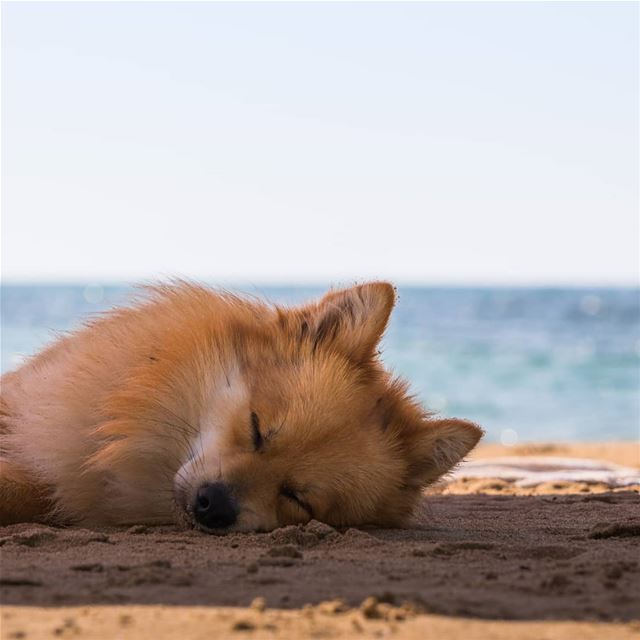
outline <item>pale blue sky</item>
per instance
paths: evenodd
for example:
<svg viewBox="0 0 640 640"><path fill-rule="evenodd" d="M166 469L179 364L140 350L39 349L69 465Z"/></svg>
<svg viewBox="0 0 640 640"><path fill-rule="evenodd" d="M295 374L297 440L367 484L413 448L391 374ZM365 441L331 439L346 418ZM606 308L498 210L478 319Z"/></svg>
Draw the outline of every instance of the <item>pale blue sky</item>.
<svg viewBox="0 0 640 640"><path fill-rule="evenodd" d="M2 13L2 269L5 280L128 280L178 274L227 282L304 282L388 278L404 283L627 284L637 279L639 252L638 187L638 5L634 3L352 3L68 3L4 3Z"/></svg>

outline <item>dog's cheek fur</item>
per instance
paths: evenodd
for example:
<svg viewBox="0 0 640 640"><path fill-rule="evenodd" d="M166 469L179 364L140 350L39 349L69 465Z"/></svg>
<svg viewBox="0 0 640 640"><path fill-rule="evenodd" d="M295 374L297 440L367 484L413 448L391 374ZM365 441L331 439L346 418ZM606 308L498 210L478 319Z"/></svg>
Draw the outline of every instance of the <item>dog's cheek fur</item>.
<svg viewBox="0 0 640 640"><path fill-rule="evenodd" d="M378 522L387 526L397 526L410 521L426 487L453 470L473 448L483 435L482 429L473 423L455 418L438 418L429 412L409 394L406 382L400 379L395 379L388 382L386 393L380 399L376 409L381 427L388 439L389 455L399 455L403 462L403 470L401 474L401 488L391 497L380 504L376 516ZM388 479L390 485L394 480Z"/></svg>
<svg viewBox="0 0 640 640"><path fill-rule="evenodd" d="M403 452L404 464L403 485L380 502L373 519L375 524L385 527L397 527L406 526L412 522L426 487L453 470L474 447L482 436L482 431L476 424L456 419L441 419L425 418L413 425L402 424L396 434L398 438L397 445ZM388 486L394 486L394 478L388 478Z"/></svg>

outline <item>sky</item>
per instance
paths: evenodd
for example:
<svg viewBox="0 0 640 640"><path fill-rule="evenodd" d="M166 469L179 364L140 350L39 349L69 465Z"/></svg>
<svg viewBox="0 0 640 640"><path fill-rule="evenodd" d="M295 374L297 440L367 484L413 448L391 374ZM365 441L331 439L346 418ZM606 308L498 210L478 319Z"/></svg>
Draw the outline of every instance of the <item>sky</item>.
<svg viewBox="0 0 640 640"><path fill-rule="evenodd" d="M299 283L340 282L383 277L401 284L614 285L637 283L640 255L638 164L639 65L638 3L2 3L2 277L4 281L124 281L179 276L223 282Z"/></svg>

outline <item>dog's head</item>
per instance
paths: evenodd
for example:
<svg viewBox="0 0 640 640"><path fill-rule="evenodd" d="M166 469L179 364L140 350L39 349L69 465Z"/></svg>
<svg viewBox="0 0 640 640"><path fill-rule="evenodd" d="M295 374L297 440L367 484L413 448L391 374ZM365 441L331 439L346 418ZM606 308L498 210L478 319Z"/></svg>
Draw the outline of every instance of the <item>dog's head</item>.
<svg viewBox="0 0 640 640"><path fill-rule="evenodd" d="M412 515L423 488L453 468L477 444L482 432L476 425L462 420L434 418L407 394L405 384L391 377L379 364L377 347L395 302L394 288L386 283L372 283L326 294L319 302L293 309L254 309L251 322L237 322L225 343L234 355L221 357L223 376L211 393L208 410L202 416L198 438L191 444L189 458L175 476L175 500L191 522L211 532L270 530L282 525L302 523L314 518L335 526L370 524L398 526Z"/></svg>

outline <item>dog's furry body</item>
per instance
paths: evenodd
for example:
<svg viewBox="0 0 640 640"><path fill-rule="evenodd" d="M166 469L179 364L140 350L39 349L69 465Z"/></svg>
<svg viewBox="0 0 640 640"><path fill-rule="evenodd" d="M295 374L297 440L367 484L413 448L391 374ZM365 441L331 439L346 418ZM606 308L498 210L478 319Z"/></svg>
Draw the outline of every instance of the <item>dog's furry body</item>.
<svg viewBox="0 0 640 640"><path fill-rule="evenodd" d="M264 530L314 517L337 526L369 523L390 526L401 524L410 516L423 487L451 469L477 442L482 432L475 424L453 419L436 419L406 394L405 385L391 377L379 363L376 348L395 301L393 288L385 283L373 283L327 294L321 301L289 310L186 283L155 287L146 298L131 307L117 309L95 319L83 329L59 340L20 368L1 377L0 424L0 519L6 523L31 519L97 525L193 521L194 496L203 483L224 482L237 505L237 518L225 531Z"/></svg>

